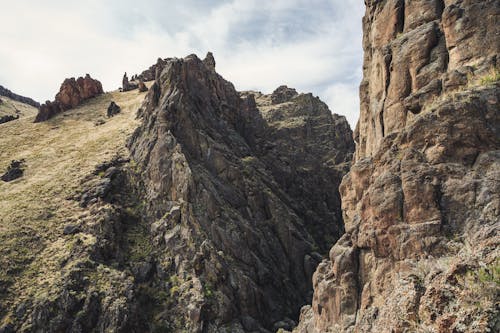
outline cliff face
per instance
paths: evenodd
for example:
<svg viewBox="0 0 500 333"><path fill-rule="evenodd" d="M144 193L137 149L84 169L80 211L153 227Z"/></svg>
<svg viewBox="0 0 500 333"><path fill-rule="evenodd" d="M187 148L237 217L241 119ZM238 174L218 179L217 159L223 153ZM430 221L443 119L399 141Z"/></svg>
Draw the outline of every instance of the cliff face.
<svg viewBox="0 0 500 333"><path fill-rule="evenodd" d="M138 164L143 184L144 199L147 205L153 241L158 250L156 254L156 274L151 281L176 281L178 300L164 307L165 319L178 329L185 327L188 331L221 332L271 331L280 327L290 327L290 321L310 296L312 273L321 256L317 253L341 235L340 201L336 188L347 169L353 146L348 125L344 118L332 116L326 105L311 95L296 94L275 104L271 102L272 96L249 92L239 94L232 85L215 72L215 62L210 56L203 62L195 56L167 61L158 75L140 112L143 122L130 142L132 157Z"/></svg>
<svg viewBox="0 0 500 333"><path fill-rule="evenodd" d="M364 78L360 88L361 112L355 135L357 144L353 167L340 186L346 233L329 252L330 259L320 264L313 277L314 291L312 306L303 308L298 332L429 332L475 332L498 331L499 236L500 190L500 132L498 51L500 47L500 2L492 1L416 1L389 0L385 1L368 1L364 21Z"/></svg>

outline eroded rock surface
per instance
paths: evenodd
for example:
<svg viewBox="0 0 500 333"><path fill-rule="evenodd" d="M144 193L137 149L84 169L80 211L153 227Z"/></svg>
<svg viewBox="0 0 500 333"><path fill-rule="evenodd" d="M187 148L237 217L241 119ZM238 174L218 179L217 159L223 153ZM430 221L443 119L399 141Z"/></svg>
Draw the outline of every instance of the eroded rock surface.
<svg viewBox="0 0 500 333"><path fill-rule="evenodd" d="M24 172L25 161L23 160L12 160L6 171L0 178L1 180L5 182L9 182L19 178L23 176Z"/></svg>
<svg viewBox="0 0 500 333"><path fill-rule="evenodd" d="M119 105L117 105L113 100L108 107L108 108L106 113L108 118L111 117L112 117L120 113L121 111L121 109Z"/></svg>
<svg viewBox="0 0 500 333"><path fill-rule="evenodd" d="M45 104L41 105L38 113L35 119L35 122L41 122L49 119L60 113L73 108L79 105L84 101L99 95L103 93L103 89L101 83L97 80L91 78L89 74L84 77L79 77L78 79L72 78L66 79L62 84L53 102L47 101Z"/></svg>
<svg viewBox="0 0 500 333"><path fill-rule="evenodd" d="M355 137L357 143L354 164L340 187L346 234L330 249L329 260L321 263L313 276L314 294L312 305L301 310L301 322L294 332L491 332L499 330L498 311L499 230L500 198L500 128L498 67L497 58L500 47L500 3L493 1L368 1L364 22L364 77L361 87L361 113Z"/></svg>
<svg viewBox="0 0 500 333"><path fill-rule="evenodd" d="M297 316L300 305L306 302L310 294L312 272L321 256L318 252L342 234L337 186L347 169L353 147L350 128L344 118L332 115L324 103L310 95L300 95L286 104L272 105L270 96L249 92L240 95L232 85L216 73L210 55L203 61L193 55L186 58L169 60L154 83L140 112L144 121L130 142L131 153L141 172L154 245L158 249L155 281L174 280L179 300L166 307L164 320L171 323L177 331L182 327L194 332L269 332L282 322L288 328L289 318Z"/></svg>

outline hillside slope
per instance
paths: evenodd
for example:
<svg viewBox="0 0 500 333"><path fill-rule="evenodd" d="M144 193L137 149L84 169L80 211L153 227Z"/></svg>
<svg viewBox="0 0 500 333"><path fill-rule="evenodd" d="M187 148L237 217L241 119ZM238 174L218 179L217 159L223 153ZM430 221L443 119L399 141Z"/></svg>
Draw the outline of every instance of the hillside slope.
<svg viewBox="0 0 500 333"><path fill-rule="evenodd" d="M85 212L76 201L67 199L80 190L82 179L91 174L99 163L110 159L117 154L128 155L125 143L127 136L131 134L138 123L135 119L135 112L146 95L136 92L122 93L114 92L98 97L75 109L69 111L61 116L41 124L32 124L37 109L30 109L30 115L15 121L0 125L2 132L0 139L0 170L5 170L11 160L25 159L26 167L23 178L10 182L0 182L0 267L0 315L2 319L2 327L16 320L12 307L30 308L32 300L47 298L60 292L58 288L65 271L61 264L71 256L71 250L77 240L63 235L63 228L77 219ZM110 119L105 119L106 109L112 99L122 107L122 113ZM96 122L101 119L106 122L96 127Z"/></svg>
<svg viewBox="0 0 500 333"><path fill-rule="evenodd" d="M23 117L29 117L36 114L37 110L35 107L9 98L9 97L2 96L0 99L0 124L17 119Z"/></svg>

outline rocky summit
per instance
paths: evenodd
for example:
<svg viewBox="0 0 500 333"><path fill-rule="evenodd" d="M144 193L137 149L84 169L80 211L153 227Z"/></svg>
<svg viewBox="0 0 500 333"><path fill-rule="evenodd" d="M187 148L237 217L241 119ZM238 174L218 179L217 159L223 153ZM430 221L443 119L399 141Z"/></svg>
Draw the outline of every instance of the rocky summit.
<svg viewBox="0 0 500 333"><path fill-rule="evenodd" d="M496 1L390 1L368 1L364 21L364 78L360 88L361 110L360 119L355 133L356 149L354 164L340 186L346 234L330 249L329 259L320 264L314 275L314 295L312 305L302 309L300 326L293 332L499 332L500 212L500 132L498 52L500 48L500 3Z"/></svg>
<svg viewBox="0 0 500 333"><path fill-rule="evenodd" d="M53 117L57 114L80 105L84 101L103 93L102 85L99 81L91 78L89 74L85 74L87 75L84 77L66 79L62 84L53 102L48 101L44 104L40 106L39 112L35 118L35 122L40 122L45 121Z"/></svg>
<svg viewBox="0 0 500 333"><path fill-rule="evenodd" d="M342 234L339 200L337 186L348 167L353 147L350 130L345 118L332 115L324 103L310 95L300 95L286 104L276 105L269 103L271 97L252 92L238 93L231 84L215 73L215 61L201 60L192 55L182 59L173 59L166 62L139 112L143 122L128 143L141 178L141 194L146 205L144 211L154 246L156 267L150 278L152 289L173 282L177 300L158 309L163 315L163 320L179 330L184 327L193 332L234 332L269 331L291 326L299 308L310 297L312 273L327 245Z"/></svg>

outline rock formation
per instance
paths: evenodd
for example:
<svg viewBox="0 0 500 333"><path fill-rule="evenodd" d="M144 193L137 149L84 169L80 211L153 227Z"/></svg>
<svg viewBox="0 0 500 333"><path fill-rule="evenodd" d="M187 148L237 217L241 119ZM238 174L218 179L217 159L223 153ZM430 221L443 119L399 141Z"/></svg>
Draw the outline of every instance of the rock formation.
<svg viewBox="0 0 500 333"><path fill-rule="evenodd" d="M0 116L0 124L15 120L19 119L19 115L7 115L3 116Z"/></svg>
<svg viewBox="0 0 500 333"><path fill-rule="evenodd" d="M13 160L6 171L0 178L1 180L5 182L9 182L19 178L23 176L24 170L24 160Z"/></svg>
<svg viewBox="0 0 500 333"><path fill-rule="evenodd" d="M117 114L121 112L121 109L113 100L108 107L107 112L107 118L112 117Z"/></svg>
<svg viewBox="0 0 500 333"><path fill-rule="evenodd" d="M500 330L498 311L500 203L500 131L498 53L500 49L500 2L492 0L409 1L390 0L386 1L368 1L364 21L364 77L361 87L361 115L354 137L357 144L353 167L340 186L346 234L331 248L328 260L321 263L313 276L314 294L312 305L302 309L300 326L295 331L300 333L331 332L491 332Z"/></svg>
<svg viewBox="0 0 500 333"><path fill-rule="evenodd" d="M151 234L156 250L156 266L152 281L174 281L178 300L163 308L164 320L171 323L177 330L184 328L193 332L268 332L287 325L308 298L311 274L321 256L317 253L342 233L339 200L336 186L347 169L353 143L349 137L351 132L345 118L331 115L326 105L311 95L299 95L288 105L271 105L270 97L252 93L238 94L232 85L215 72L213 56L202 61L193 55L186 58L167 60L140 111L143 123L130 142L130 149L142 176L144 201L151 225Z"/></svg>
<svg viewBox="0 0 500 333"><path fill-rule="evenodd" d="M40 105L39 103L30 98L26 97L16 94L0 85L0 96L4 96L16 101L33 106L38 108Z"/></svg>
<svg viewBox="0 0 500 333"><path fill-rule="evenodd" d="M89 74L84 77L66 79L62 84L53 102L48 101L44 104L40 106L39 112L35 118L35 122L40 122L48 120L57 114L75 107L79 105L86 100L99 95L103 93L102 85L99 81L91 78Z"/></svg>
<svg viewBox="0 0 500 333"><path fill-rule="evenodd" d="M295 96L297 95L297 91L296 90L292 88L288 88L288 87L284 85L279 87L272 93L271 98L273 104L278 104L287 102Z"/></svg>
<svg viewBox="0 0 500 333"><path fill-rule="evenodd" d="M129 80L127 74L128 73L125 73L122 80L122 91L124 92L136 89L138 88L138 84Z"/></svg>
<svg viewBox="0 0 500 333"><path fill-rule="evenodd" d="M65 257L56 263L57 279L46 280L35 273L29 273L45 281L41 291L36 288L36 297L17 298L10 279L0 279L0 332L140 332L267 333L292 328L302 306L312 300L312 273L331 245L343 234L338 187L350 164L354 147L351 130L344 117L333 115L325 104L310 94L293 94L284 103L272 102L273 97L256 92L237 92L234 86L216 73L213 60L209 56L203 61L192 55L182 59L172 59L157 63L155 78L138 113L141 123L128 142L131 158L119 156L99 165L80 181L77 192L66 197L80 210L74 217L58 224L56 232Z"/></svg>
<svg viewBox="0 0 500 333"><path fill-rule="evenodd" d="M144 83L143 80L139 79L138 87L139 91L140 92L144 92L148 91L148 89Z"/></svg>

